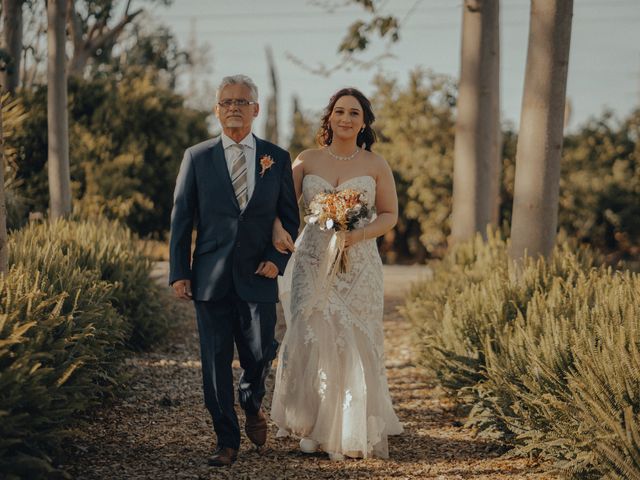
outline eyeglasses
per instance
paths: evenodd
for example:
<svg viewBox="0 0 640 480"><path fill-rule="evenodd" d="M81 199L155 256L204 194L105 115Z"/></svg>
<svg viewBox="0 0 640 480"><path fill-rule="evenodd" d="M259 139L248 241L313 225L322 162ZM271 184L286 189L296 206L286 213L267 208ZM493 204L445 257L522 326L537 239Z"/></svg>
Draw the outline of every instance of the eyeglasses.
<svg viewBox="0 0 640 480"><path fill-rule="evenodd" d="M257 104L257 102L244 99L229 99L218 102L218 105L223 108L227 109L231 107L231 106L244 107L251 105Z"/></svg>

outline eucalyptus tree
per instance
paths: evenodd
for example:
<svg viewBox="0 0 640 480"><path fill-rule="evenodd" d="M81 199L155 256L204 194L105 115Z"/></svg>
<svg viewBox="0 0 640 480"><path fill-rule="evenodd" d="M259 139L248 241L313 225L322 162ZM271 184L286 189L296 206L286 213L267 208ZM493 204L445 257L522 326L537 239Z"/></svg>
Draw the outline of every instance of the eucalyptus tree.
<svg viewBox="0 0 640 480"><path fill-rule="evenodd" d="M2 0L2 28L3 32L2 39L3 46L7 53L9 59L8 63L1 73L1 81L3 88L13 94L18 87L20 82L20 67L22 55L23 41L23 8L24 0Z"/></svg>
<svg viewBox="0 0 640 480"><path fill-rule="evenodd" d="M453 191L453 198L450 241L454 243L471 239L479 231L485 238L488 225L496 225L498 213L501 159L500 132L500 92L499 77L500 69L499 0L465 0L462 7L462 35L455 135Z"/></svg>
<svg viewBox="0 0 640 480"><path fill-rule="evenodd" d="M127 26L143 12L143 8L131 9L132 0L126 0L123 11L118 17L116 22L110 25L112 19L116 17L117 8L120 3L116 0L99 1L93 0L70 0L69 5L69 33L73 47L71 56L69 60L69 75L82 76L86 66L90 59L100 55L106 51L110 51ZM166 4L165 0L160 1Z"/></svg>
<svg viewBox="0 0 640 480"><path fill-rule="evenodd" d="M266 52L269 74L271 80L272 92L267 102L267 115L265 127L265 139L277 144L278 142L278 83L274 60L272 51L270 47L266 47Z"/></svg>
<svg viewBox="0 0 640 480"><path fill-rule="evenodd" d="M5 151L3 123L3 103L2 86L0 83L0 275L6 274L8 266L7 263L8 256L7 251L7 214L4 181Z"/></svg>
<svg viewBox="0 0 640 480"><path fill-rule="evenodd" d="M50 201L50 218L55 219L69 215L71 211L70 171L69 162L69 133L68 122L66 58L65 54L66 36L67 0L48 0L47 7L48 30L47 75L48 84L47 93L48 143L48 174Z"/></svg>
<svg viewBox="0 0 640 480"><path fill-rule="evenodd" d="M516 163L510 255L514 260L520 260L526 255L534 257L541 256L548 257L555 243L557 226L561 151L562 151L565 103L573 7L573 0L531 0L530 21L526 67L519 136L517 144Z"/></svg>
<svg viewBox="0 0 640 480"><path fill-rule="evenodd" d="M500 68L500 0L464 0L462 7L462 40L455 134L453 190L450 243L471 239L478 232L485 236L488 225L497 225L499 215L501 164L500 88L499 76ZM365 8L373 17L368 22L358 21L352 24L339 49L346 55L365 49L373 36L388 37L393 41L399 40L402 23L396 16L383 14L380 9L385 3L375 0L351 0ZM411 9L405 18L411 15Z"/></svg>

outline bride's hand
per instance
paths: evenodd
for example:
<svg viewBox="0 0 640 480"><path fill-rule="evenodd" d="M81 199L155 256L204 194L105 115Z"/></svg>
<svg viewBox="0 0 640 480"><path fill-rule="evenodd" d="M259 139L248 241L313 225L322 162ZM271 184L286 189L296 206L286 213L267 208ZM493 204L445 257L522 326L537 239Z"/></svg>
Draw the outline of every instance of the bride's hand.
<svg viewBox="0 0 640 480"><path fill-rule="evenodd" d="M345 245L344 243L345 248L353 245L365 239L364 236L364 230L361 228L357 228L359 229L344 232Z"/></svg>
<svg viewBox="0 0 640 480"><path fill-rule="evenodd" d="M295 246L291 236L284 228L279 218L276 218L273 225L272 236L272 242L277 251L283 254L295 251Z"/></svg>

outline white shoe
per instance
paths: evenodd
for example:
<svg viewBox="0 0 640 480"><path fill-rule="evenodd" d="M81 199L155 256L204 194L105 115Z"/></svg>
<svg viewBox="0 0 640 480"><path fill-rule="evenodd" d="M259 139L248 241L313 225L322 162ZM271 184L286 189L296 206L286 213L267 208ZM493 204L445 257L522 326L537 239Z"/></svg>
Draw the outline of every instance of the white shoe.
<svg viewBox="0 0 640 480"><path fill-rule="evenodd" d="M310 438L305 437L300 440L299 444L300 450L304 453L314 453L317 451L319 444L314 440Z"/></svg>
<svg viewBox="0 0 640 480"><path fill-rule="evenodd" d="M343 454L339 453L329 453L329 457L331 461L341 461L345 460L345 456Z"/></svg>

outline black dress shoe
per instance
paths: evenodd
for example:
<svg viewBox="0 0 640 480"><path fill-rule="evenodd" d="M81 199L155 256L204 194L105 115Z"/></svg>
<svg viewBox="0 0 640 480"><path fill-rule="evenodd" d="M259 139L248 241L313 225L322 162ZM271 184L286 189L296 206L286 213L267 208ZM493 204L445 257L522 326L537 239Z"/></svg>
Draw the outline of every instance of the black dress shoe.
<svg viewBox="0 0 640 480"><path fill-rule="evenodd" d="M230 466L235 462L237 458L238 450L226 447L220 447L214 452L213 456L208 459L208 463L210 466L214 466L218 467L223 466Z"/></svg>

